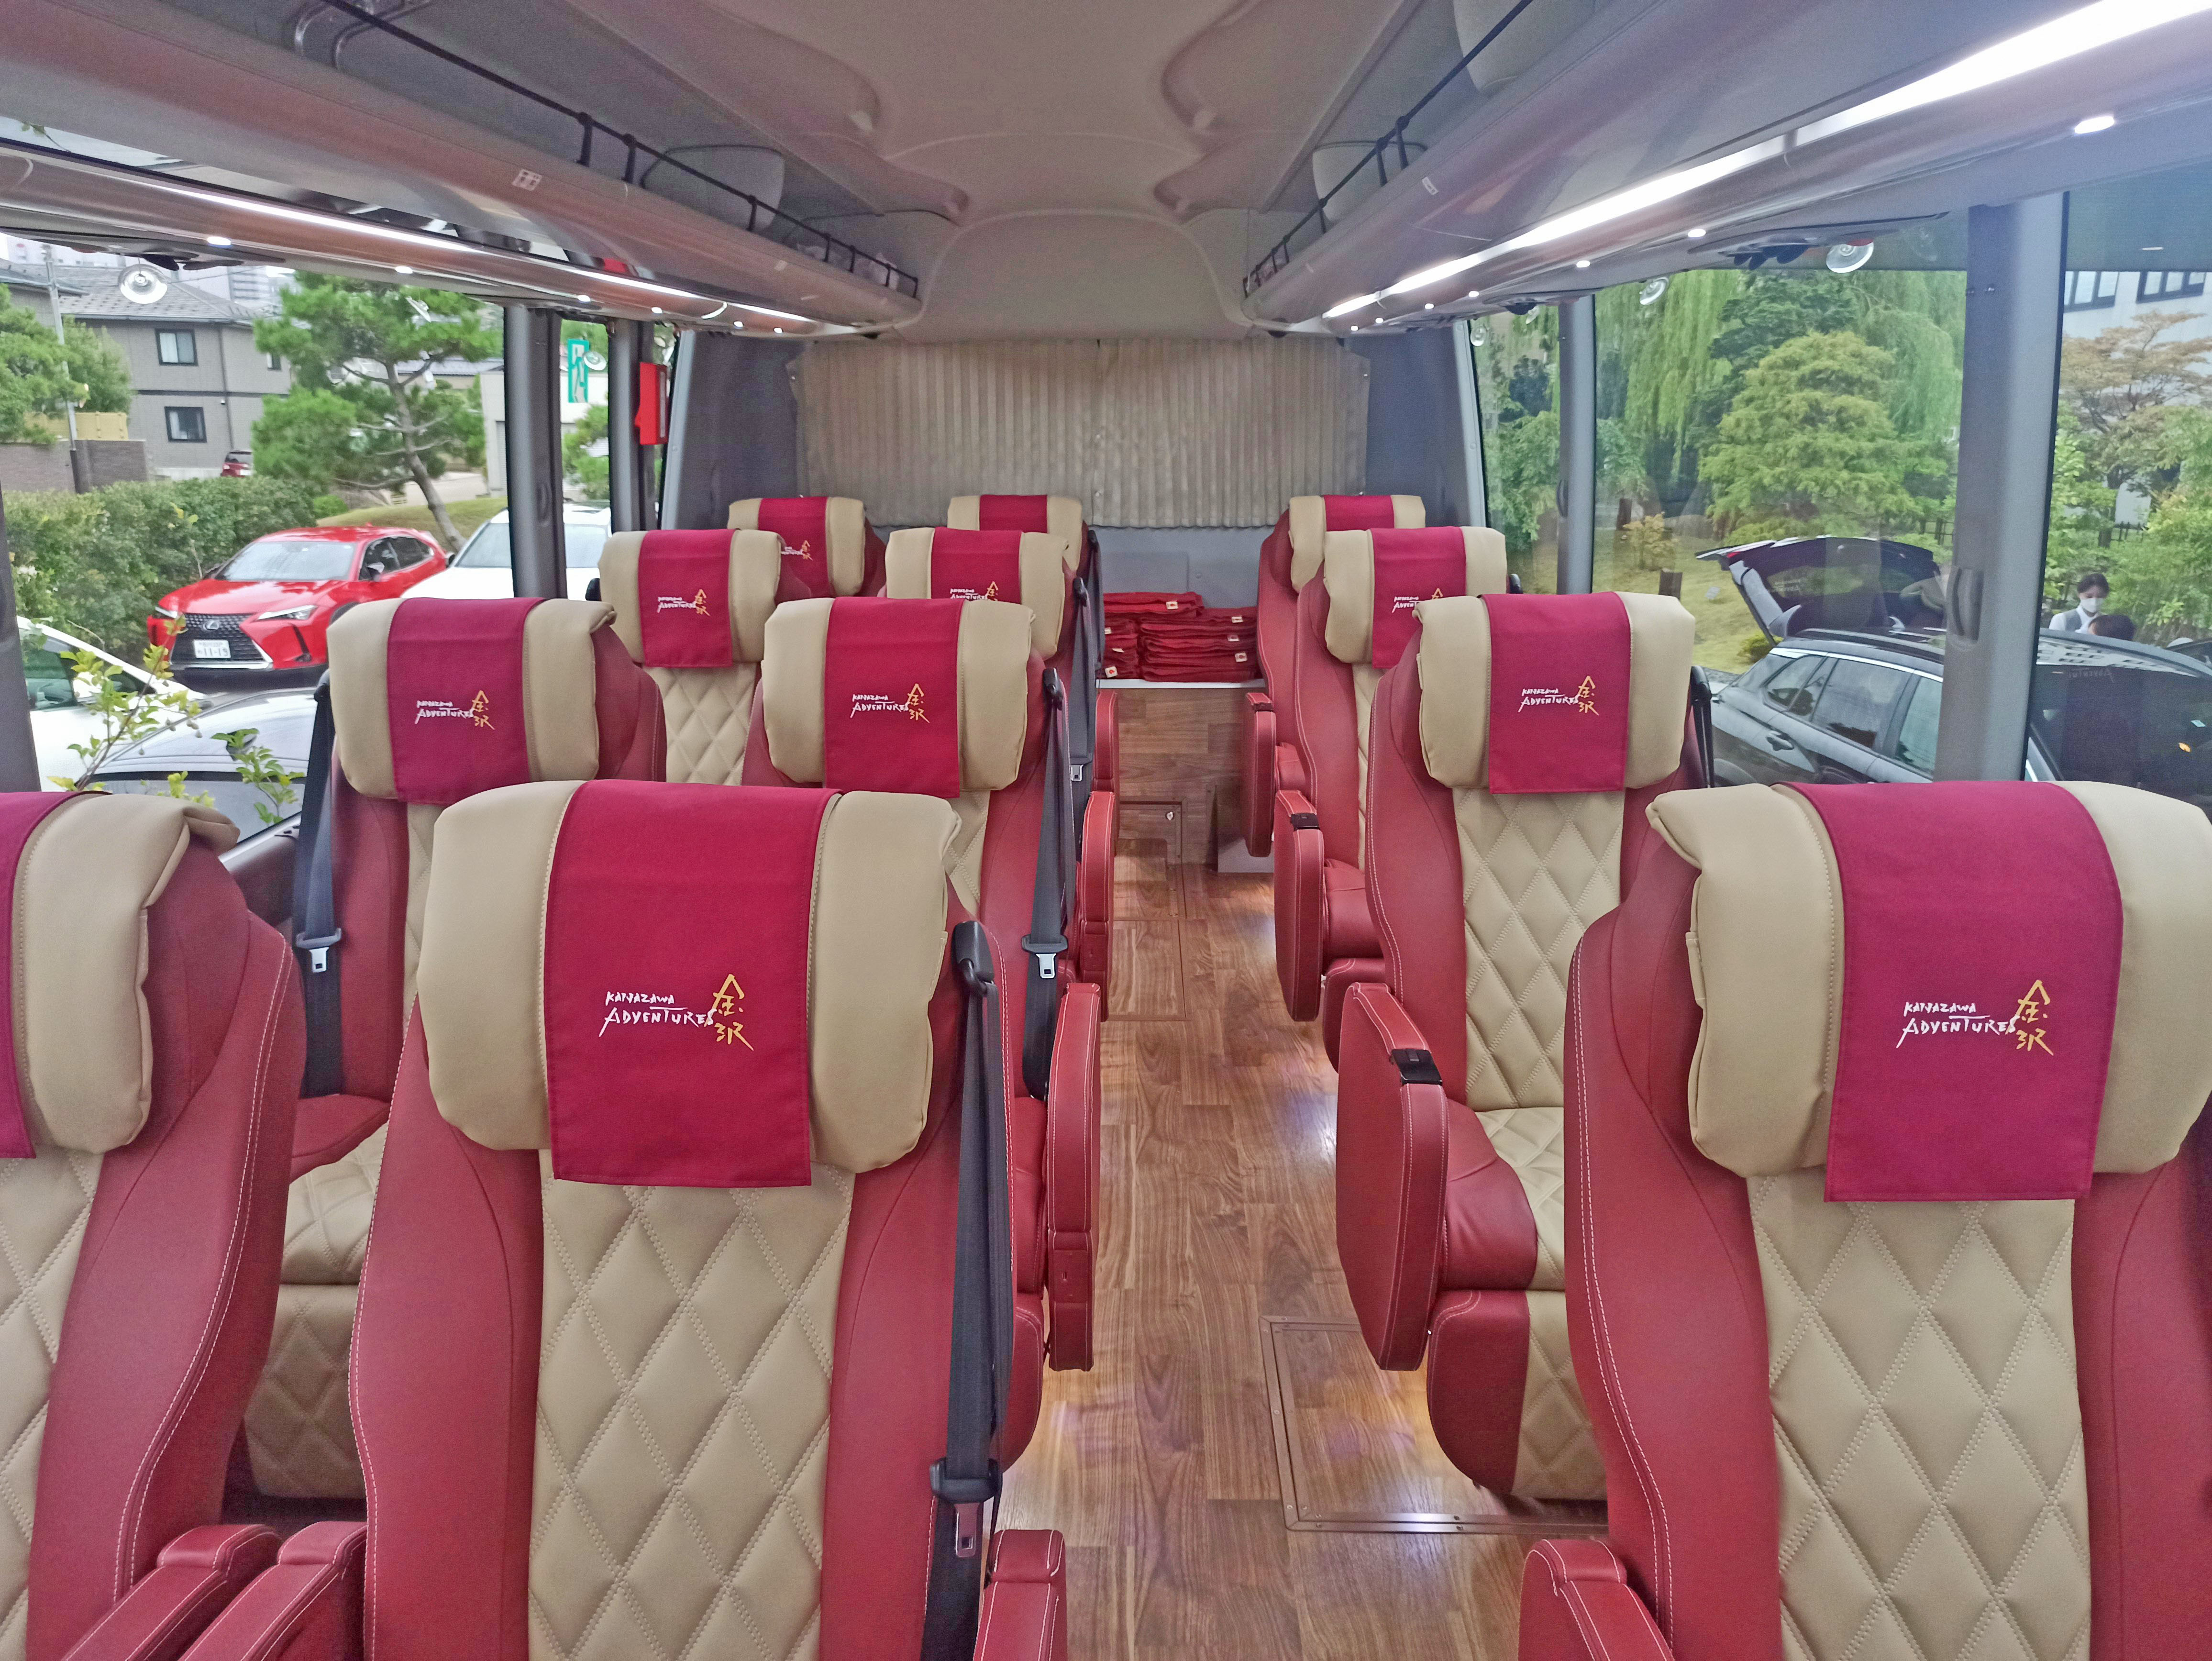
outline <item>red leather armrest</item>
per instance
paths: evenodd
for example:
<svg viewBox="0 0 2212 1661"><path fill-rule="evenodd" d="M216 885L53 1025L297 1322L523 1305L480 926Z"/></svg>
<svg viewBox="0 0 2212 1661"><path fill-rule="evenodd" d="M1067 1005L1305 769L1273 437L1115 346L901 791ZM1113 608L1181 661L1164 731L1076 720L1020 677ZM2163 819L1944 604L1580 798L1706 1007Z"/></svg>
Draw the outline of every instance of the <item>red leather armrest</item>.
<svg viewBox="0 0 2212 1661"><path fill-rule="evenodd" d="M1594 1537L1540 1541L1524 1561L1518 1661L1673 1661L1673 1652L1644 1601L1627 1583L1623 1564L1605 1542Z"/></svg>
<svg viewBox="0 0 2212 1661"><path fill-rule="evenodd" d="M273 1530L261 1525L220 1524L191 1529L161 1548L153 1569L134 1585L125 1597L68 1652L68 1661L174 1661L255 1577L276 1561L280 1539Z"/></svg>
<svg viewBox="0 0 2212 1661"><path fill-rule="evenodd" d="M1093 789L1118 790L1119 752L1118 693L1102 690L1096 695L1091 778Z"/></svg>
<svg viewBox="0 0 2212 1661"><path fill-rule="evenodd" d="M1415 1081L1425 1060L1429 1078L1436 1076L1426 1039L1397 1001L1382 985L1359 984L1347 994L1340 1043L1336 1153L1336 1231L1340 1257L1366 1342L1381 1367L1411 1370L1422 1361L1441 1267L1450 1103L1440 1083Z"/></svg>
<svg viewBox="0 0 2212 1661"><path fill-rule="evenodd" d="M1346 958L1328 963L1323 977L1320 1013L1326 1053L1332 1067L1339 1064L1342 1016L1346 999L1352 985L1386 983L1387 965L1382 958Z"/></svg>
<svg viewBox="0 0 2212 1661"><path fill-rule="evenodd" d="M1273 803L1278 784L1275 776L1276 727L1273 700L1264 693L1246 693L1243 713L1243 829L1247 849L1255 857L1265 857L1272 846Z"/></svg>
<svg viewBox="0 0 2212 1661"><path fill-rule="evenodd" d="M975 1661L1067 1661L1066 1549L1057 1530L1007 1530L997 1536L991 1579L983 1594Z"/></svg>
<svg viewBox="0 0 2212 1661"><path fill-rule="evenodd" d="M1294 1021L1310 1021L1320 1013L1323 978L1326 916L1324 908L1325 845L1314 805L1297 791L1285 789L1276 795L1273 813L1273 897L1276 954L1279 978L1287 1010Z"/></svg>
<svg viewBox="0 0 2212 1661"><path fill-rule="evenodd" d="M366 1524L326 1521L311 1525L284 1542L274 1565L254 1580L224 1611L186 1654L185 1661L354 1661L362 1655L362 1615Z"/></svg>
<svg viewBox="0 0 2212 1661"><path fill-rule="evenodd" d="M1103 989L1110 984L1115 847L1118 840L1118 797L1113 791L1095 789L1085 812L1078 875L1074 970L1080 979Z"/></svg>
<svg viewBox="0 0 2212 1661"><path fill-rule="evenodd" d="M1092 1365L1092 1285L1099 1219L1100 1112L1101 1104L1100 1028L1105 999L1097 985L1076 982L1063 991L1054 1041L1045 1135L1048 1285L1051 1317L1049 1360L1054 1370L1089 1370Z"/></svg>
<svg viewBox="0 0 2212 1661"><path fill-rule="evenodd" d="M1305 793L1309 787L1309 778L1304 757L1294 744L1278 741L1275 751L1275 788L1279 794L1284 792Z"/></svg>
<svg viewBox="0 0 2212 1661"><path fill-rule="evenodd" d="M301 1099L295 1118L289 1179L296 1180L308 1171L345 1156L385 1123L389 1114L389 1103L376 1098L336 1094Z"/></svg>

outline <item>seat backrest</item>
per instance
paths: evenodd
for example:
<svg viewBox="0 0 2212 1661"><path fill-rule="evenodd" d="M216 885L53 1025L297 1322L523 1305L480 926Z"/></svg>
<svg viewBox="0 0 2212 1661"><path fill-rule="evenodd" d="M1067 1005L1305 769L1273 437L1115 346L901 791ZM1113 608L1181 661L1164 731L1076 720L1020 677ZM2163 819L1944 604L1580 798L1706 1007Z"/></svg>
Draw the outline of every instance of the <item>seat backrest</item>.
<svg viewBox="0 0 2212 1661"><path fill-rule="evenodd" d="M1012 531L963 531L921 527L893 532L886 547L884 597L893 599L945 599L1000 600L1026 605L1031 612L1031 648L1048 661L1061 658L1073 645L1071 594L1073 566L1063 538L1042 532Z"/></svg>
<svg viewBox="0 0 2212 1661"><path fill-rule="evenodd" d="M1085 555L1088 530L1081 504L1076 498L1058 496L982 495L954 496L948 505L945 526L959 530L1008 530L1048 534L1062 539L1070 571L1079 569Z"/></svg>
<svg viewBox="0 0 2212 1661"><path fill-rule="evenodd" d="M749 498L732 502L728 512L727 529L766 531L781 538L786 575L805 596L825 597L874 592L880 583L883 544L866 520L863 504L858 499L832 496Z"/></svg>
<svg viewBox="0 0 2212 1661"><path fill-rule="evenodd" d="M1279 715L1278 731L1297 745L1307 766L1308 796L1316 806L1328 857L1354 864L1363 863L1370 709L1382 677L1403 654L1414 635L1414 607L1431 599L1506 593L1508 571L1503 534L1484 527L1439 527L1395 532L1331 531L1325 539L1322 582L1308 584L1297 599L1298 628L1291 666L1293 686L1287 724Z"/></svg>
<svg viewBox="0 0 2212 1661"><path fill-rule="evenodd" d="M958 992L947 976L947 855L956 824L945 803L910 796L605 782L526 785L470 800L447 816L434 858L416 1036L398 1092L355 1345L354 1398L369 1494L368 1625L380 1652L480 1661L750 1653L852 1658L917 1654L931 1560L930 1463L945 1451L957 1169Z"/></svg>
<svg viewBox="0 0 2212 1661"><path fill-rule="evenodd" d="M161 797L47 794L0 796L0 912L10 916L11 1022L0 1030L0 1233L9 1291L0 1327L0 1646L16 1657L59 1658L152 1567L156 1553L185 1530L219 1520L225 1466L267 1343L273 1310L302 1036L290 950L254 916L216 856L237 840L234 826L210 810Z"/></svg>
<svg viewBox="0 0 2212 1661"><path fill-rule="evenodd" d="M1743 1661L1779 1654L2144 1658L2194 1653L2212 1616L2204 1474L2212 1468L2212 1299L2207 1296L2207 1152L2196 1124L2212 1081L2212 1032L2201 1016L2212 959L2212 824L2191 804L2107 784L1988 783L1698 790L1659 798L1636 890L1586 940L1576 969L1571 1285L1576 1354L1610 1477L1610 1535L1680 1654ZM2039 873L2064 869L2069 904L2048 906Z"/></svg>
<svg viewBox="0 0 2212 1661"><path fill-rule="evenodd" d="M1420 528L1426 526L1425 502L1417 496L1302 496L1291 497L1285 517L1286 534L1281 547L1287 557L1287 567L1277 575L1296 592L1302 592L1322 568L1327 535L1333 532L1386 528Z"/></svg>
<svg viewBox="0 0 2212 1661"><path fill-rule="evenodd" d="M1479 1110L1560 1106L1567 968L1583 928L1617 904L1649 795L1695 776L1685 726L1694 623L1676 600L1651 594L1490 597L1422 601L1418 648L1385 676L1374 710L1368 800L1368 893L1382 945L1389 988L1429 1039L1448 1093ZM1581 781L1508 775L1515 756L1583 754L1581 723L1610 736L1585 756L1596 765ZM1528 666L1525 642L1547 619L1552 630L1534 635L1539 662ZM1558 783L1607 783L1611 788L1528 788Z"/></svg>
<svg viewBox="0 0 2212 1661"><path fill-rule="evenodd" d="M794 593L782 544L772 531L742 530L728 532L685 531L618 533L607 538L599 563L601 598L614 610L613 633L659 688L667 732L666 776L671 782L735 784L741 779L767 620L781 593Z"/></svg>
<svg viewBox="0 0 2212 1661"><path fill-rule="evenodd" d="M331 697L336 733L335 888L343 944L339 963L343 996L343 1078L346 1093L388 1100L413 989L421 912L436 823L447 800L525 778L661 777L666 745L659 694L647 673L635 665L613 630L614 609L599 602L410 599L362 604L333 624L329 633ZM463 645L453 654L438 696L416 695L420 708L402 709L389 669L395 615L402 605L416 608L415 627L447 620L453 627L485 635L488 644ZM395 769L395 733L402 757L420 734L483 739L475 762L466 745L445 745L446 788L430 788ZM495 660L509 684L495 689L489 679ZM485 701L482 721L467 713L479 697Z"/></svg>

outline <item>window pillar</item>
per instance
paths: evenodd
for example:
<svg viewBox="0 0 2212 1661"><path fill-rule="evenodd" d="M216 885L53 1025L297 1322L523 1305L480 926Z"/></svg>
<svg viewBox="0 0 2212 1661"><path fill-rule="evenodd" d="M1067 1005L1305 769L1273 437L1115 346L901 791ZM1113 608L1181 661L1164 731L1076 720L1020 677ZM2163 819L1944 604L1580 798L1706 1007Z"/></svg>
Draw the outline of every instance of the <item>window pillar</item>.
<svg viewBox="0 0 2212 1661"><path fill-rule="evenodd" d="M1594 295L1584 295L1559 307L1559 531L1557 592L1562 594L1590 593L1594 580L1596 354Z"/></svg>
<svg viewBox="0 0 2212 1661"><path fill-rule="evenodd" d="M565 598L566 567L556 353L560 350L558 315L520 304L504 307L504 349L507 477L514 590L518 596Z"/></svg>

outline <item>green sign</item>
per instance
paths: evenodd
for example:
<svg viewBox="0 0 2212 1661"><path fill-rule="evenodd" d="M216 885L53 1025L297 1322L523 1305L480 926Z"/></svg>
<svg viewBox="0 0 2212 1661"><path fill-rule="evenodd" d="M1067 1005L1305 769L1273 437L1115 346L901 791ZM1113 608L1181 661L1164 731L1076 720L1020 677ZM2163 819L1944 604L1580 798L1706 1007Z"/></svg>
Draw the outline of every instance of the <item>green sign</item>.
<svg viewBox="0 0 2212 1661"><path fill-rule="evenodd" d="M563 342L565 382L565 401L570 404L583 404L588 402L588 369L586 359L590 342L581 338L567 338Z"/></svg>

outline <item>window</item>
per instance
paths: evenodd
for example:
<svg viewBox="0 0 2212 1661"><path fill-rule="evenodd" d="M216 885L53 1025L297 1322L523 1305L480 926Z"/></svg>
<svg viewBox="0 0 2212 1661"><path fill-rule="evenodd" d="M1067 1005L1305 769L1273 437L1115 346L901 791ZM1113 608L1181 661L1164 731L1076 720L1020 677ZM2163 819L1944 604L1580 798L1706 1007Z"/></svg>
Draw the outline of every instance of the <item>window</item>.
<svg viewBox="0 0 2212 1661"><path fill-rule="evenodd" d="M290 538L279 536L262 538L246 545L222 569L220 575L231 581L314 581L343 580L351 575L353 549L348 543L324 538Z"/></svg>
<svg viewBox="0 0 2212 1661"><path fill-rule="evenodd" d="M2069 271L2066 273L2063 307L2065 311L2109 308L2116 305L2120 273L2114 271Z"/></svg>
<svg viewBox="0 0 2212 1661"><path fill-rule="evenodd" d="M21 637L21 650L31 709L37 710L70 707L78 703L71 668L46 638L27 630Z"/></svg>
<svg viewBox="0 0 2212 1661"><path fill-rule="evenodd" d="M1908 768L1932 776L1935 763L1942 692L1941 681L1913 675L1911 693L1894 739L1882 751Z"/></svg>
<svg viewBox="0 0 2212 1661"><path fill-rule="evenodd" d="M1832 733L1871 750L1876 747L1887 725L1892 707L1905 687L1905 672L1889 666L1861 660L1839 659L1820 691L1815 715L1816 724Z"/></svg>
<svg viewBox="0 0 2212 1661"><path fill-rule="evenodd" d="M1559 528L1557 495L1559 447L1557 312L1547 306L1521 317L1504 312L1474 319L1470 334L1476 374L1488 523L1504 534L1510 568L1530 593L1556 591Z"/></svg>
<svg viewBox="0 0 2212 1661"><path fill-rule="evenodd" d="M2145 271L2141 274L2138 290L2138 301L2144 303L2201 296L2205 293L2207 273L2201 271Z"/></svg>
<svg viewBox="0 0 2212 1661"><path fill-rule="evenodd" d="M283 361L281 355L274 352L264 353L265 367L271 371L281 371L283 367Z"/></svg>
<svg viewBox="0 0 2212 1661"><path fill-rule="evenodd" d="M410 538L393 538L394 544L402 568L411 567L428 558L434 551L430 546L417 539Z"/></svg>
<svg viewBox="0 0 2212 1661"><path fill-rule="evenodd" d="M204 410L198 406L167 406L165 410L166 435L171 443L196 444L207 442Z"/></svg>
<svg viewBox="0 0 2212 1661"><path fill-rule="evenodd" d="M1796 657L1775 673L1763 691L1768 704L1784 714L1808 720L1813 715L1820 680L1833 660L1809 654Z"/></svg>
<svg viewBox="0 0 2212 1661"><path fill-rule="evenodd" d="M156 332L157 359L163 365L195 365L198 362L195 332L190 330L161 330Z"/></svg>
<svg viewBox="0 0 2212 1661"><path fill-rule="evenodd" d="M373 580L390 575L399 568L404 562L399 553L400 538L379 538L367 545L361 560L360 576L364 580Z"/></svg>

